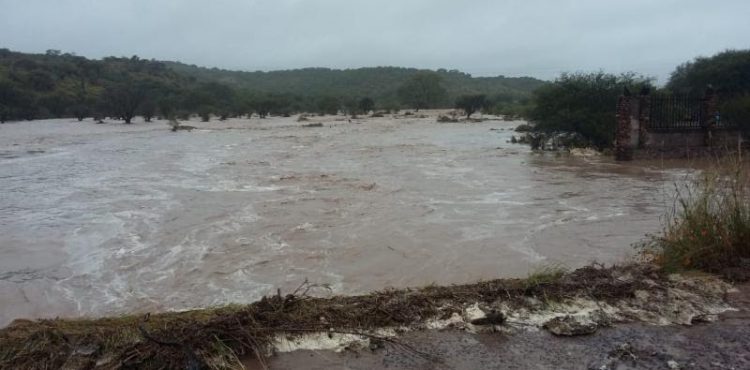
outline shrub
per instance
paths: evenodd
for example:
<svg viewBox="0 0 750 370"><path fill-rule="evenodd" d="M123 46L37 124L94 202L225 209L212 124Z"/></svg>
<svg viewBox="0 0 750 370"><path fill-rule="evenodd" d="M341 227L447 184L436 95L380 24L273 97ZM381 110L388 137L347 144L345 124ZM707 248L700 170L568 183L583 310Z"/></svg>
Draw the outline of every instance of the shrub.
<svg viewBox="0 0 750 370"><path fill-rule="evenodd" d="M575 132L580 134L588 141L590 145L600 149L611 147L613 142L616 124L615 115L617 98L626 88L636 92L651 85L649 80L634 74L615 75L599 72L587 74L563 74L552 84L543 86L534 92L534 104L529 113L530 119L535 125L535 130L545 132Z"/></svg>
<svg viewBox="0 0 750 370"><path fill-rule="evenodd" d="M741 266L744 259L750 258L750 177L747 163L743 163L739 158L733 158L730 165L720 166L713 170L704 172L698 179L676 187L675 206L666 219L664 227L660 234L652 236L646 241L639 245L644 255L652 259L668 271L675 271L685 269L698 269L711 272L721 272L727 269Z"/></svg>
<svg viewBox="0 0 750 370"><path fill-rule="evenodd" d="M202 122L209 122L211 117L211 111L210 107L203 106L198 109L198 114L200 117Z"/></svg>
<svg viewBox="0 0 750 370"><path fill-rule="evenodd" d="M319 99L317 106L319 115L323 116L324 115L337 115L341 104L338 98L331 96L327 96Z"/></svg>
<svg viewBox="0 0 750 370"><path fill-rule="evenodd" d="M190 112L186 111L178 111L175 116L176 116L177 119L182 120L190 120L191 116Z"/></svg>
<svg viewBox="0 0 750 370"><path fill-rule="evenodd" d="M528 132L532 131L533 127L531 125L527 124L521 124L515 128L515 131L518 132L522 133L524 132Z"/></svg>
<svg viewBox="0 0 750 370"><path fill-rule="evenodd" d="M750 95L746 95L732 99L723 104L720 109L722 120L725 120L740 127L745 133L750 133Z"/></svg>

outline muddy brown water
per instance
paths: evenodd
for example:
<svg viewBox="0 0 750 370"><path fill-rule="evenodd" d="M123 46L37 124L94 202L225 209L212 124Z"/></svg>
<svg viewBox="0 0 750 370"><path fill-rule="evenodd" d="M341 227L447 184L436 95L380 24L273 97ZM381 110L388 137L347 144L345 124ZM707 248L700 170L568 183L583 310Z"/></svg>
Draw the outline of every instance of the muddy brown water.
<svg viewBox="0 0 750 370"><path fill-rule="evenodd" d="M593 261L620 262L633 253L631 244L658 230L672 184L688 173L685 163L614 163L610 158L540 155L509 141L517 122L435 123L434 111L426 118L372 118L349 121L338 117L312 118L310 122L324 122L323 128L306 128L293 117L189 124L199 128L172 134L163 122L97 125L89 121L53 120L0 125L0 327L19 317L75 317L179 309L251 302L278 289L288 293L305 280L328 285L333 293L352 294L392 287L469 282L489 278L522 276L544 264L559 263L573 268Z"/></svg>

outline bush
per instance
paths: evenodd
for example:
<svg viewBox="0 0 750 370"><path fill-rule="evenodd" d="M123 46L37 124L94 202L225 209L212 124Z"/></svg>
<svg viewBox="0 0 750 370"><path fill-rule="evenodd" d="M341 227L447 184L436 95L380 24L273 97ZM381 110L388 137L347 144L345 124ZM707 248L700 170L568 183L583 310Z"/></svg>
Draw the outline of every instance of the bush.
<svg viewBox="0 0 750 370"><path fill-rule="evenodd" d="M750 94L732 99L723 104L720 109L721 115L721 119L736 125L746 133L750 133Z"/></svg>
<svg viewBox="0 0 750 370"><path fill-rule="evenodd" d="M588 141L588 145L601 149L612 146L616 127L616 107L617 99L626 87L631 91L637 92L642 88L651 86L650 80L633 74L614 75L600 72L587 74L563 74L552 84L543 86L534 92L534 104L529 113L530 119L535 125L535 130L543 132L574 132L580 134Z"/></svg>
<svg viewBox="0 0 750 370"><path fill-rule="evenodd" d="M676 186L676 196L674 208L666 219L664 228L660 234L653 236L639 246L644 254L669 271L675 271L685 269L698 269L711 272L722 272L726 269L741 266L746 259L750 258L750 178L747 164L736 158L730 161L731 165L703 173L698 179L681 186Z"/></svg>
<svg viewBox="0 0 750 370"><path fill-rule="evenodd" d="M211 109L212 108L203 106L198 109L198 114L201 119L202 122L209 122L211 117Z"/></svg>
<svg viewBox="0 0 750 370"><path fill-rule="evenodd" d="M317 105L319 115L323 116L324 115L337 115L341 104L338 98L331 96L321 97Z"/></svg>
<svg viewBox="0 0 750 370"><path fill-rule="evenodd" d="M522 124L518 126L515 129L516 132L521 132L521 133L525 132L529 132L532 131L533 127L531 125L527 124Z"/></svg>

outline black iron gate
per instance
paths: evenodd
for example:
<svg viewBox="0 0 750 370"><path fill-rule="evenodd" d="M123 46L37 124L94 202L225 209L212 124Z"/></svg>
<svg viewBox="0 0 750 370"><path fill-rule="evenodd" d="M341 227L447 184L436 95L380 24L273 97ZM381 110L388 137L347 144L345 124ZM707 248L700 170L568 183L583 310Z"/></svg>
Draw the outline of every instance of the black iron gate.
<svg viewBox="0 0 750 370"><path fill-rule="evenodd" d="M693 130L699 130L704 128L705 119L702 107L702 99L685 96L653 97L652 96L649 102L649 130L654 131L670 131Z"/></svg>

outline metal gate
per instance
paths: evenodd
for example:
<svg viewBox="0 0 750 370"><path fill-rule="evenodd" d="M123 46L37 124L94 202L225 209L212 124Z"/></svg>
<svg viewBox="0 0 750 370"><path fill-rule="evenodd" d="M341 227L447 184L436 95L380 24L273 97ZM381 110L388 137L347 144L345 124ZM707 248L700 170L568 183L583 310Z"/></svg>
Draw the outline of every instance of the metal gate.
<svg viewBox="0 0 750 370"><path fill-rule="evenodd" d="M656 97L651 96L649 104L649 121L648 128L652 131L670 131L699 130L704 128L703 122L705 122L702 110L702 99L683 96Z"/></svg>

